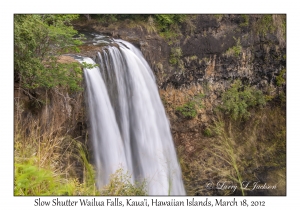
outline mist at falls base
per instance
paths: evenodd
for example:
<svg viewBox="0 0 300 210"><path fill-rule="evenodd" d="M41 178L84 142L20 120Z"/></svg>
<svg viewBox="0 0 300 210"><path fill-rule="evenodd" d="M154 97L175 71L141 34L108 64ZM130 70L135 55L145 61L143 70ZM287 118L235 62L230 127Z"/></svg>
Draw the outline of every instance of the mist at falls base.
<svg viewBox="0 0 300 210"><path fill-rule="evenodd" d="M121 168L130 173L132 183L146 180L146 190L149 195L185 195L185 190L183 184L180 167L177 158L170 130L170 126L162 103L160 98L154 76L151 69L140 51L131 44L122 40L114 40L120 46L107 46L97 55L96 60L98 66L90 69L84 69L84 75L86 86L86 100L88 105L90 130L90 138L92 142L96 172L96 178L97 186L100 188L109 183L110 175L114 173ZM81 57L78 61L90 64L96 64L91 58Z"/></svg>

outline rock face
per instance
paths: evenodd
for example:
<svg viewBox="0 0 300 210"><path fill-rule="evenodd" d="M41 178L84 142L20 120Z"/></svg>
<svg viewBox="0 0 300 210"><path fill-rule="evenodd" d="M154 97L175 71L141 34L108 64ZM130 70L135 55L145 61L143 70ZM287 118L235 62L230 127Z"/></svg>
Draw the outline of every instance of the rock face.
<svg viewBox="0 0 300 210"><path fill-rule="evenodd" d="M261 15L197 15L189 17L191 18L180 26L181 36L171 44L154 32L148 32L147 29L141 26L133 28L126 27L126 22L120 26L112 28L104 26L100 24L87 24L74 26L78 29L83 29L105 34L131 42L140 49L152 68L156 75L159 88L165 89L169 84L177 88L207 81L214 83L226 83L227 80L239 78L247 82L252 85L257 85L261 88L265 87L265 83L274 84L275 78L281 70L285 68L285 57L286 53L284 33L285 28L282 22L282 18L275 15L268 17ZM169 62L173 48L181 49L181 55L177 56L178 63L173 65ZM261 21L265 19L272 18L268 21Z"/></svg>
<svg viewBox="0 0 300 210"><path fill-rule="evenodd" d="M228 89L234 80L239 79L245 84L260 90L270 98L278 97L280 91L285 93L285 81L280 83L278 77L285 77L286 59L285 26L285 16L279 15L190 15L187 20L179 25L178 37L168 41L163 38L155 31L149 31L143 24L132 27L129 20L113 26L108 24L101 24L91 20L85 23L78 23L74 25L77 30L83 30L108 35L116 39L120 38L130 42L140 49L155 74L161 97L170 120L172 133L180 158L184 159L182 166L184 175L189 177L192 183L187 191L191 195L222 195L223 192L217 191L212 192L202 188L207 182L220 176L208 169L212 166L224 168L229 167L225 164L217 166L218 160L206 151L213 140L207 137L211 135L209 130L214 114L214 108L221 102L221 94ZM178 107L188 103L191 99L199 102L196 117L192 118L184 116L178 112ZM244 176L254 174L258 177L270 177L270 167L262 166L258 168L252 165L251 159L248 168L244 169ZM98 47L84 51L80 54L93 57ZM283 131L281 137L285 138L284 128L274 124ZM273 193L269 192L259 192L265 195L269 195ZM272 116L272 112L268 113L265 117ZM275 174L277 168L272 166ZM281 120L284 125L284 116ZM248 121L249 127L253 125ZM259 162L264 158L255 160ZM286 112L281 110L280 114ZM258 118L257 122L262 119Z"/></svg>
<svg viewBox="0 0 300 210"><path fill-rule="evenodd" d="M157 82L159 89L166 91L168 87L170 88L191 90L192 86L200 85L201 91L198 87L198 92L209 91L209 93L205 99L205 107L209 107L201 117L206 124L207 115L212 111L211 106L217 104L220 98L220 94L229 87L233 80L238 79L242 80L244 84L256 87L268 95L273 96L282 88L285 93L285 86L278 87L276 84L276 77L285 69L286 63L285 28L285 16L275 15L190 15L185 22L179 25L178 38L171 43L159 36L157 32L147 30L143 25L130 26L130 21L126 20L119 24L110 25L106 24L102 24L90 21L75 25L76 29L88 31L93 31L102 34L108 35L114 38L120 38L130 42L139 48L155 73ZM86 51L86 55L92 57L93 51Z"/></svg>

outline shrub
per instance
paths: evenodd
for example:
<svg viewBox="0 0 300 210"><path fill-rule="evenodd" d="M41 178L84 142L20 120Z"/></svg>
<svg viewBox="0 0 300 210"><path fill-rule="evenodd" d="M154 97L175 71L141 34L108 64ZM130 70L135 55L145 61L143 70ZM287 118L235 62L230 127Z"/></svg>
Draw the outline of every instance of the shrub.
<svg viewBox="0 0 300 210"><path fill-rule="evenodd" d="M180 30L179 29L179 24L185 21L187 17L185 14L155 14L154 17L160 36L167 40L169 44L172 44L181 34Z"/></svg>
<svg viewBox="0 0 300 210"><path fill-rule="evenodd" d="M183 105L176 108L176 111L179 111L183 116L188 118L192 118L196 117L197 113L197 111L195 107L195 102L191 101L189 101L189 102Z"/></svg>
<svg viewBox="0 0 300 210"><path fill-rule="evenodd" d="M233 37L236 41L236 45L228 49L225 53L225 55L229 56L233 56L234 55L236 57L238 57L242 51L242 47L240 42L240 38L236 39L237 38Z"/></svg>
<svg viewBox="0 0 300 210"><path fill-rule="evenodd" d="M284 70L281 70L279 74L276 78L276 82L277 86L280 86L286 83L286 81L284 77L286 73L286 69L282 69Z"/></svg>
<svg viewBox="0 0 300 210"><path fill-rule="evenodd" d="M105 186L101 189L101 195L116 196L136 196L147 195L146 188L146 181L139 182L133 183L130 181L131 177L128 173L124 173L123 169L121 168L111 175L110 182Z"/></svg>
<svg viewBox="0 0 300 210"><path fill-rule="evenodd" d="M164 32L169 31L172 25L180 23L184 21L186 17L186 15L182 14L156 14L154 16L158 24L158 26L161 32Z"/></svg>
<svg viewBox="0 0 300 210"><path fill-rule="evenodd" d="M189 101L181 106L177 107L176 110L177 111L183 115L184 117L189 118L193 118L197 116L197 109L199 109L203 108L202 100L205 96L205 94L200 93L198 94L193 96L193 98Z"/></svg>
<svg viewBox="0 0 300 210"><path fill-rule="evenodd" d="M261 35L266 36L267 33L271 33L275 31L276 28L275 27L273 21L272 15L270 14L267 14L263 15L261 19L260 18L256 24L255 25L255 29L256 27L257 34L263 34Z"/></svg>
<svg viewBox="0 0 300 210"><path fill-rule="evenodd" d="M210 128L205 128L203 132L204 136L208 137L212 137L213 136L213 132L212 131Z"/></svg>
<svg viewBox="0 0 300 210"><path fill-rule="evenodd" d="M249 15L244 14L240 16L243 18L243 22L241 23L240 24L241 27L245 27L249 25Z"/></svg>
<svg viewBox="0 0 300 210"><path fill-rule="evenodd" d="M238 118L242 118L247 119L250 115L249 108L257 106L262 106L266 104L266 102L265 98L263 94L260 90L255 89L254 87L244 86L240 80L236 80L228 90L222 94L222 105L219 107L226 112L224 113L230 114L235 120Z"/></svg>
<svg viewBox="0 0 300 210"><path fill-rule="evenodd" d="M213 15L216 19L221 20L224 15L222 14L215 14Z"/></svg>
<svg viewBox="0 0 300 210"><path fill-rule="evenodd" d="M179 62L182 55L182 51L180 47L176 47L178 48L172 48L171 51L170 59L169 60L170 64L175 65L177 65Z"/></svg>

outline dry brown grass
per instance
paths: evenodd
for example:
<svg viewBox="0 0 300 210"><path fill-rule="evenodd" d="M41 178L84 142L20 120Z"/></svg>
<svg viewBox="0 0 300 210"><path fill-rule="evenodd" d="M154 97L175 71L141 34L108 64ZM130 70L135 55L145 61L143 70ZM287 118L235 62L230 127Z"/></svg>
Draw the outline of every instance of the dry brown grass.
<svg viewBox="0 0 300 210"><path fill-rule="evenodd" d="M204 91L201 85L191 85L189 88L177 89L168 86L165 90L160 89L159 92L162 99L165 104L165 109L166 107L167 112L171 112L175 110L176 107L181 106L189 101L195 96L199 94L203 94L205 92Z"/></svg>
<svg viewBox="0 0 300 210"><path fill-rule="evenodd" d="M160 90L160 94L170 119L172 132L182 170L183 178L187 195L243 195L285 195L286 183L286 165L285 160L286 150L285 146L286 138L286 127L285 108L278 104L274 105L270 104L262 109L255 109L251 110L251 118L246 121L238 120L233 120L229 117L220 113L217 116L214 110L216 99L214 95L214 90L209 85L203 86L197 85L179 89L169 87L164 90ZM190 119L184 119L176 114L176 107L183 105L198 94L206 94L203 100L204 108L197 110L197 117ZM278 186L276 190L262 191L250 191L246 189L242 192L240 185L244 180L257 181L264 182ZM206 189L208 183L217 183L222 181L231 182L237 186L237 191L228 190ZM208 120L204 121L202 116L207 116ZM209 111L213 113L207 115Z"/></svg>
<svg viewBox="0 0 300 210"><path fill-rule="evenodd" d="M80 182L84 181L86 171L80 151L84 147L82 143L77 140L85 138L80 136L74 139L74 130L78 119L83 118L82 113L82 93L71 98L65 90L56 88L48 91L42 90L38 90L33 94L17 88L15 95L14 137L14 160L17 165L31 164L39 169L44 170L51 171L51 174L63 183L67 183L70 180L78 180L71 183L79 186Z"/></svg>
<svg viewBox="0 0 300 210"><path fill-rule="evenodd" d="M47 124L47 130L44 126L45 121L41 119L36 119L33 117L27 117L29 118L15 121L14 140L14 154L15 176L15 195L94 195L98 194L95 184L94 176L92 166L88 163L87 153L84 144L66 134L62 126L54 123Z"/></svg>
<svg viewBox="0 0 300 210"><path fill-rule="evenodd" d="M77 61L72 57L64 55L60 55L62 56L59 56L57 62L62 63L66 63L79 62Z"/></svg>
<svg viewBox="0 0 300 210"><path fill-rule="evenodd" d="M197 138L194 133L193 138L182 135L180 137L186 138L178 148L178 152L186 188L188 195L228 195L236 193L239 195L243 194L248 195L286 195L286 149L285 145L286 139L285 114L285 110L278 107L267 107L262 110L256 110L251 119L245 122L233 121L225 116L221 115L215 118L215 122L211 127L215 132L212 136L208 137L199 134ZM259 182L262 184L276 185L276 190L271 190L253 191L246 189L242 191L240 186L243 181ZM234 192L230 190L210 190L206 188L206 184L211 182L215 184L223 180L236 184L238 190ZM187 149L192 146L191 152Z"/></svg>

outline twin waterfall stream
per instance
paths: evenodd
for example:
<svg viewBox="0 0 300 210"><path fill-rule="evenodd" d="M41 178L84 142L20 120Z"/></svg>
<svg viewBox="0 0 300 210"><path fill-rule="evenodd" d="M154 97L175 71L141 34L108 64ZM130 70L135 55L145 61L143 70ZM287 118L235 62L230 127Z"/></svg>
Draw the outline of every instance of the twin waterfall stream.
<svg viewBox="0 0 300 210"><path fill-rule="evenodd" d="M90 138L92 142L96 172L96 181L99 188L109 183L110 175L122 168L124 172L128 171L131 176L131 182L147 180L146 190L149 195L185 195L185 191L181 175L181 170L177 158L175 149L170 130L170 125L159 95L153 72L140 51L131 44L122 40L113 40L120 46L105 46L102 51L98 53L95 61L87 57L76 57L81 62L85 62L89 64L98 64L97 67L84 69L84 75L86 86L86 99L89 112L88 114L90 126Z"/></svg>

